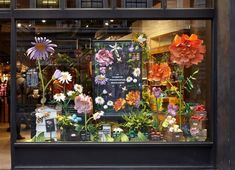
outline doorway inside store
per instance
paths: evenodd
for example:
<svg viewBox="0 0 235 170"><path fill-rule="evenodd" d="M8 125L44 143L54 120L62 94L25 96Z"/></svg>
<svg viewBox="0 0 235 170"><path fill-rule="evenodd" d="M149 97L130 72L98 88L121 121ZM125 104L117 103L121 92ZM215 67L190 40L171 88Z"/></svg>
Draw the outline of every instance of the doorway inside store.
<svg viewBox="0 0 235 170"><path fill-rule="evenodd" d="M10 120L10 92L9 88L10 72L10 34L11 28L10 21L7 21L4 20L0 21L0 169L10 169L11 164L9 163L11 162L10 157L10 126L9 124Z"/></svg>

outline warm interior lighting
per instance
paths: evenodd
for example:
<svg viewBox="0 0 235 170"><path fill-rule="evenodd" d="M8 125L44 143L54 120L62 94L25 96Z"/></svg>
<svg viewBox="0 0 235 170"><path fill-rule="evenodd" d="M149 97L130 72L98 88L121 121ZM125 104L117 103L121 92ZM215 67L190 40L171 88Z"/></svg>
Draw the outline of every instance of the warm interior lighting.
<svg viewBox="0 0 235 170"><path fill-rule="evenodd" d="M43 4L57 4L57 0L43 0L42 3Z"/></svg>
<svg viewBox="0 0 235 170"><path fill-rule="evenodd" d="M3 4L10 4L10 0L0 0L0 3Z"/></svg>

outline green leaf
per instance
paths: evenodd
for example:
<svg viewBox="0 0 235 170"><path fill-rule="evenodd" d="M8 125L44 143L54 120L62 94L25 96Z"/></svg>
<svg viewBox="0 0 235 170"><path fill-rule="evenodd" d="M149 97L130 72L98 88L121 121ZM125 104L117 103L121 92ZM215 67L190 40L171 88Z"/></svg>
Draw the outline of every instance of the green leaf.
<svg viewBox="0 0 235 170"><path fill-rule="evenodd" d="M109 142L114 142L114 138L113 138L109 135L104 136L106 137L106 141Z"/></svg>
<svg viewBox="0 0 235 170"><path fill-rule="evenodd" d="M128 136L124 133L121 133L120 138L121 142L128 142L129 140Z"/></svg>
<svg viewBox="0 0 235 170"><path fill-rule="evenodd" d="M139 141L148 141L147 137L141 132L138 132L137 137Z"/></svg>

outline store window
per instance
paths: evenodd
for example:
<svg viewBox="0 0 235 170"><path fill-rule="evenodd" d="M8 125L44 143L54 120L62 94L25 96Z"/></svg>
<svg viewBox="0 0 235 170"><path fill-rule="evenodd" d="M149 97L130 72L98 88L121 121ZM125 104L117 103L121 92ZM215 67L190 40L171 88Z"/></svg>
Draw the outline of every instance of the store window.
<svg viewBox="0 0 235 170"><path fill-rule="evenodd" d="M111 0L78 0L80 1L76 0L67 0L67 8L109 8L113 5L111 5Z"/></svg>
<svg viewBox="0 0 235 170"><path fill-rule="evenodd" d="M161 0L153 0L149 1L145 0L116 0L116 7L119 8L161 8Z"/></svg>
<svg viewBox="0 0 235 170"><path fill-rule="evenodd" d="M16 0L16 7L19 8L59 8L59 0Z"/></svg>
<svg viewBox="0 0 235 170"><path fill-rule="evenodd" d="M211 0L167 0L167 8L212 8L213 6L213 1Z"/></svg>
<svg viewBox="0 0 235 170"><path fill-rule="evenodd" d="M10 8L10 6L11 0L4 0L0 1L0 8Z"/></svg>
<svg viewBox="0 0 235 170"><path fill-rule="evenodd" d="M21 133L26 139L18 142L46 142L50 141L63 142L75 141L80 142L200 142L212 140L210 125L211 110L210 105L211 97L211 22L206 20L95 20L50 20L43 23L39 20L27 21L19 20L16 24L22 26L17 28L17 75L16 79L17 87L16 91L17 109L16 116L19 121Z"/></svg>

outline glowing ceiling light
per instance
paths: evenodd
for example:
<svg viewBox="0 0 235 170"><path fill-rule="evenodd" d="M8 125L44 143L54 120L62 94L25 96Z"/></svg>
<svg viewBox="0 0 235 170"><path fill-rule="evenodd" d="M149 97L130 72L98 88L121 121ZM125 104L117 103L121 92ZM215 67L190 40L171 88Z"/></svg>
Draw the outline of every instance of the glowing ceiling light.
<svg viewBox="0 0 235 170"><path fill-rule="evenodd" d="M10 4L10 0L0 0L0 4Z"/></svg>
<svg viewBox="0 0 235 170"><path fill-rule="evenodd" d="M43 4L57 4L57 0L43 0L42 3Z"/></svg>
<svg viewBox="0 0 235 170"><path fill-rule="evenodd" d="M45 23L46 23L46 20L43 20L40 22Z"/></svg>

